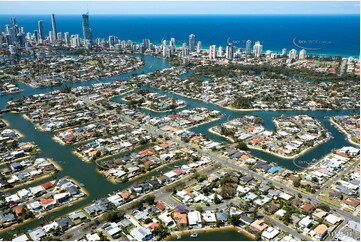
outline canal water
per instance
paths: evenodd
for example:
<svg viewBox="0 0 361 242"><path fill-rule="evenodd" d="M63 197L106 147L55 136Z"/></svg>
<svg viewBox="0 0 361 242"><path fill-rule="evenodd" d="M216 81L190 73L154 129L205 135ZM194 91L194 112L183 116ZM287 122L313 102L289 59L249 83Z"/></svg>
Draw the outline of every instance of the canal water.
<svg viewBox="0 0 361 242"><path fill-rule="evenodd" d="M250 241L254 240L248 237L244 234L237 231L237 229L231 228L225 228L227 229L217 230L213 230L201 231L197 232L198 237L194 238L190 237L190 233L186 233L182 234L180 238L178 240L176 236L172 236L167 239L169 241Z"/></svg>
<svg viewBox="0 0 361 242"><path fill-rule="evenodd" d="M44 183L48 181L66 176L73 178L79 182L85 184L85 188L89 194L86 198L70 207L66 207L60 210L26 224L18 227L14 230L0 234L0 238L10 239L12 234L20 234L25 232L29 229L33 229L46 221L57 218L75 210L90 204L92 200L106 196L114 191L125 189L137 181L136 179L126 183L114 184L110 182L102 175L97 172L97 168L95 163L85 163L76 156L72 154L73 146L63 146L57 143L52 138L54 133L48 132L42 132L36 129L32 123L26 120L19 114L5 113L0 117L9 122L11 128L19 130L25 136L19 141L34 141L37 146L42 150L38 157L47 157L51 158L61 166L62 170L54 177L47 178L30 185L23 184L24 186L15 190ZM350 144L340 132L330 124L328 116L359 113L359 110L325 111L259 111L241 112L233 111L205 102L188 98L149 87L141 87L186 101L188 106L184 108L203 107L214 110L220 111L223 115L221 119L191 129L193 132L205 134L216 141L229 143L229 141L217 135L211 133L207 130L214 126L232 119L240 117L242 115L255 115L261 117L264 121L264 126L271 131L275 128L272 119L283 114L287 116L301 114L306 114L318 119L327 130L332 133L333 139L301 156L298 160L309 160L320 158L335 148L339 148ZM159 70L171 67L171 64L166 59L137 55L145 60L145 65L140 69L104 80L101 80L101 82L108 82L120 79L126 79L134 75L153 72ZM20 88L24 90L24 92L0 97L0 109L5 108L6 103L9 99L57 90L60 86L50 88L38 89L19 83ZM277 163L288 169L295 170L299 169L292 160L282 159L261 151L252 150L252 154L257 157L273 162ZM225 237L229 240L242 240L242 235L236 232L227 232L227 237L221 232L215 231L215 235L210 232L199 236L196 240L224 240ZM95 79L94 81L75 83L66 83L69 87L85 86L100 82ZM167 112L161 113L143 109L140 110L155 116L167 115L173 112ZM153 173L147 173L147 177L155 176L160 170ZM121 102L120 97L115 97L114 101ZM167 167L161 170L167 171L171 167ZM189 236L184 240L190 240ZM144 180L144 176L140 179Z"/></svg>

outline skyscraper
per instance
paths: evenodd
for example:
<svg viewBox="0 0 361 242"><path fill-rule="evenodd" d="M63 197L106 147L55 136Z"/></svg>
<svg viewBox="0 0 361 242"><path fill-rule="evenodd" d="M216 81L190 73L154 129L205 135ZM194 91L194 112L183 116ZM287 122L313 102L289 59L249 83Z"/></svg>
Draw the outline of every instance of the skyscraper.
<svg viewBox="0 0 361 242"><path fill-rule="evenodd" d="M69 32L65 32L64 35L64 40L66 45L69 45L70 43L70 37Z"/></svg>
<svg viewBox="0 0 361 242"><path fill-rule="evenodd" d="M197 52L200 53L202 48L202 43L203 42L199 41L197 43Z"/></svg>
<svg viewBox="0 0 361 242"><path fill-rule="evenodd" d="M289 59L296 59L297 55L297 50L293 49L291 49L289 53Z"/></svg>
<svg viewBox="0 0 361 242"><path fill-rule="evenodd" d="M282 50L282 56L286 56L287 54L287 50L288 49L284 48Z"/></svg>
<svg viewBox="0 0 361 242"><path fill-rule="evenodd" d="M44 31L43 24L42 20L39 20L38 23L38 28L39 38L40 40L44 40L45 39L44 36Z"/></svg>
<svg viewBox="0 0 361 242"><path fill-rule="evenodd" d="M262 54L263 44L262 46L258 40L253 47L253 52L255 56L256 57L260 57Z"/></svg>
<svg viewBox="0 0 361 242"><path fill-rule="evenodd" d="M216 59L216 45L211 45L209 48L209 59L212 60Z"/></svg>
<svg viewBox="0 0 361 242"><path fill-rule="evenodd" d="M307 50L303 49L299 52L299 59L302 60L306 58L306 51Z"/></svg>
<svg viewBox="0 0 361 242"><path fill-rule="evenodd" d="M252 41L251 40L247 40L246 43L245 53L247 54L251 54L251 45Z"/></svg>
<svg viewBox="0 0 361 242"><path fill-rule="evenodd" d="M234 46L233 46L230 44L228 44L226 48L226 58L228 59L232 59L234 54Z"/></svg>
<svg viewBox="0 0 361 242"><path fill-rule="evenodd" d="M196 35L193 34L189 35L189 48L190 52L194 52L195 50L195 36Z"/></svg>
<svg viewBox="0 0 361 242"><path fill-rule="evenodd" d="M92 39L92 34L91 30L89 26L89 16L88 11L87 13L82 15L82 22L83 38L84 40L88 40L91 41Z"/></svg>
<svg viewBox="0 0 361 242"><path fill-rule="evenodd" d="M57 32L56 23L55 16L53 13L51 17L52 27L52 40L55 41L56 41L57 37Z"/></svg>

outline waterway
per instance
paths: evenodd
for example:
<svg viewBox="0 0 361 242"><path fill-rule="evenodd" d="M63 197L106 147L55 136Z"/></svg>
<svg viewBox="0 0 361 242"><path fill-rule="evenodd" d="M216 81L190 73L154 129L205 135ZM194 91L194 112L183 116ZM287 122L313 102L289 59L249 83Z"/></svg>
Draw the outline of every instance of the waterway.
<svg viewBox="0 0 361 242"><path fill-rule="evenodd" d="M178 240L176 236L172 236L167 239L167 240L172 241L178 241L176 240L183 241L233 241L252 241L252 239L248 237L244 234L237 231L237 229L231 228L227 228L223 229L219 229L215 230L210 229L205 231L198 231L197 234L198 236L195 238L190 237L190 233L183 233L179 239Z"/></svg>
<svg viewBox="0 0 361 242"><path fill-rule="evenodd" d="M11 231L1 233L0 238L10 239L13 234L21 234L40 225L46 221L57 218L75 210L90 204L92 200L106 196L116 190L121 190L140 180L136 179L126 183L114 184L110 182L102 175L97 172L95 163L85 163L76 156L72 154L73 146L63 146L57 143L52 138L54 133L48 132L42 132L36 129L32 123L26 120L19 114L4 113L1 118L5 119L10 124L10 128L19 130L25 136L19 141L33 141L41 150L39 157L48 157L53 159L61 166L62 170L56 176L47 178L30 185L24 184L23 188L40 184L54 179L68 176L81 183L85 184L85 188L89 194L86 198L75 204L71 207L66 207L50 214L41 219L34 220ZM295 160L309 160L320 158L335 148L339 148L346 145L351 145L339 131L330 124L328 117L336 115L360 113L358 110L324 111L259 111L241 112L233 111L205 102L188 98L178 95L152 88L146 87L140 88L147 89L174 97L183 100L187 102L187 107L183 108L204 107L214 110L220 111L223 115L221 119L193 128L192 132L205 134L216 141L229 143L229 141L208 131L209 128L232 119L245 115L255 115L261 117L264 121L264 126L271 131L275 128L272 119L283 114L288 116L299 114L307 114L321 121L322 125L330 132L334 138L312 150ZM140 69L101 81L102 82L108 82L120 79L126 79L134 75L153 72L162 69L171 67L171 64L166 60L149 56L138 56L144 59L145 65ZM21 83L18 84L24 92L0 97L0 109L5 108L6 103L9 99L57 90L60 86L50 88L36 89ZM252 150L252 154L257 157L279 164L286 168L294 170L300 169L291 160L283 159L277 157L261 151ZM243 240L238 232L227 234L227 237L219 231L214 234L204 235L199 236L196 240L222 240L226 238L229 240ZM65 83L71 87L84 86L100 82L97 80L77 83ZM167 115L172 112L159 113L144 109L140 110L155 116ZM154 173L149 173L145 176L150 177L156 175L159 171ZM115 97L114 101L120 101L120 97ZM185 238L187 241L191 238Z"/></svg>

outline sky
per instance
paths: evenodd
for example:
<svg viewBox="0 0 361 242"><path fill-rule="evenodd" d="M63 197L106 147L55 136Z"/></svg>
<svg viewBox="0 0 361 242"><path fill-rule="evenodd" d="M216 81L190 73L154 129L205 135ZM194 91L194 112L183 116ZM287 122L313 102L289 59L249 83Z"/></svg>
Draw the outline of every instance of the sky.
<svg viewBox="0 0 361 242"><path fill-rule="evenodd" d="M294 1L283 1L279 2L269 1L265 2L259 1L246 2L246 1L237 2L233 1L228 2L224 1L217 2L213 1L160 1L156 2L150 1L122 1L118 2L92 1L56 1L8 1L0 0L0 14L15 14L19 15L24 14L80 14L85 13L88 9L90 14L94 15L101 14L290 14L360 14L360 6L358 1L304 1L300 2Z"/></svg>

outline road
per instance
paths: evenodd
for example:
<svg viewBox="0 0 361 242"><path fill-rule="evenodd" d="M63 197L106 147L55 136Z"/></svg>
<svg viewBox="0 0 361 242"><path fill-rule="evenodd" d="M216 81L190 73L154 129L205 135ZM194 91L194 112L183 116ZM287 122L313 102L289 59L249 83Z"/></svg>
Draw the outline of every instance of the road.
<svg viewBox="0 0 361 242"><path fill-rule="evenodd" d="M333 184L340 178L344 175L349 172L355 167L359 164L359 160L356 161L348 167L339 173L333 178L324 184L314 195L317 196L320 194L329 187Z"/></svg>
<svg viewBox="0 0 361 242"><path fill-rule="evenodd" d="M222 155L220 153L212 152L202 149L197 146L184 142L179 139L172 136L152 126L148 125L141 124L136 121L129 118L124 115L122 115L113 110L109 110L89 100L87 97L84 96L80 98L82 101L95 106L102 110L108 111L127 122L128 122L136 126L139 126L149 131L151 135L157 136L162 135L163 137L167 137L172 141L183 147L194 150L201 154L214 160L226 167L229 167L240 171L245 174L249 174L261 181L272 183L276 187L282 190L295 196L300 193L303 198L307 199L314 204L324 204L324 202L320 201L315 194L310 195L306 193L299 191L263 176L253 171L235 164L230 159L222 158ZM328 204L329 207L341 215L346 219L350 220L359 221L359 217L355 216L336 207L332 205Z"/></svg>

